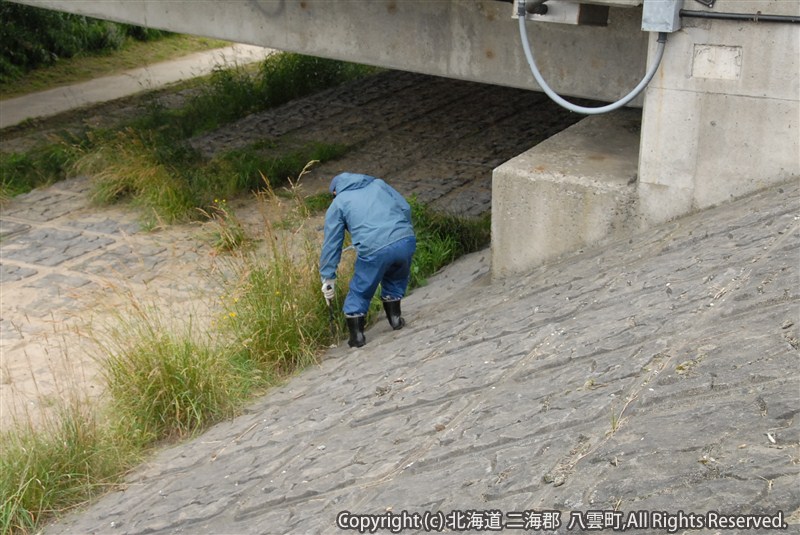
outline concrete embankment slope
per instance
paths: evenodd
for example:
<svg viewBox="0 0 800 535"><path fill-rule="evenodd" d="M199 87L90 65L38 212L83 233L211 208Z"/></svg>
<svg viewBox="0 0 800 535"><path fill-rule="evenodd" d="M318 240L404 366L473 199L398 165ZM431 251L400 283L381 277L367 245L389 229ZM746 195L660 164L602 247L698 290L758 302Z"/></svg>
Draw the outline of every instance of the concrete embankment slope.
<svg viewBox="0 0 800 535"><path fill-rule="evenodd" d="M512 532L516 521L555 520L551 511L560 511L560 534L599 521L591 511L606 511L602 521L631 521L633 511L683 512L679 532L718 533L721 520L708 512L778 515L792 533L800 531L800 375L799 340L800 183L794 181L537 269L522 278L489 281L489 251L464 258L404 301L407 328L393 333L383 321L367 332L368 345L361 350L331 349L322 362L259 400L241 418L218 425L193 441L162 452L132 476L124 490L110 494L90 508L46 529L49 533L339 533L339 512L383 514L383 522L405 510L423 522L452 522L444 531L459 527L456 521L499 522ZM715 520L712 529L690 531L688 523ZM666 528L630 530L637 533L666 533ZM542 516L516 514L531 510L547 512Z"/></svg>

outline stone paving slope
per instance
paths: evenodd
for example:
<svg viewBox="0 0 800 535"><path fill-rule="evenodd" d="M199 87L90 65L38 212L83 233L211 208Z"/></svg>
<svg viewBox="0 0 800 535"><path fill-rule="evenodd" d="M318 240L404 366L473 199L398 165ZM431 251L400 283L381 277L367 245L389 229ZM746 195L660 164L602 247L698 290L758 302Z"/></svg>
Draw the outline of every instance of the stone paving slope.
<svg viewBox="0 0 800 535"><path fill-rule="evenodd" d="M0 210L0 351L2 363L0 370L0 428L5 429L12 425L15 417L39 419L42 411L60 399L68 399L74 390L85 391L91 398L100 393L99 367L96 358L101 355L93 341L95 336L113 324L113 318L136 304L147 307L164 306L164 314L202 314L206 318L213 284L209 274L214 265L214 259L199 227L178 227L155 233L142 232L135 212L128 207L96 207L89 202L90 181L84 177L62 182L15 198Z"/></svg>
<svg viewBox="0 0 800 535"><path fill-rule="evenodd" d="M343 171L360 172L384 178L406 196L414 196L438 209L465 216L480 216L491 208L491 172L495 167L583 118L558 106L541 93L397 71L391 71L325 91L311 98L297 100L268 113L255 114L192 141L193 146L208 156L260 142L279 140L282 148L300 146L313 142L340 143L353 148L345 157L318 167L303 180L310 191L327 190L331 177Z"/></svg>
<svg viewBox="0 0 800 535"><path fill-rule="evenodd" d="M207 275L218 268L202 228L188 224L149 234L141 230L135 213L126 206L98 207L90 203L91 182L84 176L23 195L0 207L0 414L0 429L11 424L11 405L21 406L33 416L65 393L74 378L97 394L102 383L98 378L97 351L87 334L136 301L145 306L165 307L165 317L194 314L207 318L220 291ZM357 171L385 177L405 195L414 195L440 209L467 216L481 215L491 207L491 169L580 119L540 95L525 91L400 72L385 72L252 116L192 141L195 146L209 156L253 143L277 143L282 151L314 142L340 142L353 147L344 158L319 166L302 180L307 193L327 188L331 177L342 170ZM255 236L260 236L264 218L250 195L229 203ZM128 116L136 107L127 104L116 112ZM85 116L93 118L94 110L88 109Z"/></svg>
<svg viewBox="0 0 800 535"><path fill-rule="evenodd" d="M536 269L518 278L490 281L488 250L462 259L404 301L407 328L394 333L383 321L368 331L364 349L332 349L320 363L254 403L244 416L218 425L191 442L163 451L130 477L124 489L47 529L45 533L116 534L175 533L341 533L335 522L340 511L378 514L435 513L500 511L502 523L514 520L513 512L560 510L564 534L573 511L592 521L588 511L663 511L783 514L790 533L800 533L800 398L799 355L800 184L795 181ZM743 530L677 530L681 533L739 533ZM635 533L667 533L667 529L648 528Z"/></svg>

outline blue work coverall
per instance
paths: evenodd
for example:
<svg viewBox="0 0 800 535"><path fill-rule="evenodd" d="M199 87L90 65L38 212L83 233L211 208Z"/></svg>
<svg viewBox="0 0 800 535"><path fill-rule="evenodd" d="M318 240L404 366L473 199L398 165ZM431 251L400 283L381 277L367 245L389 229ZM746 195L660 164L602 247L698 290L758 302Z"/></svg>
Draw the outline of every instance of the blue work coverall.
<svg viewBox="0 0 800 535"><path fill-rule="evenodd" d="M320 260L320 274L323 279L335 279L346 231L350 233L357 255L354 273L343 308L344 313L349 316L366 315L371 300L380 282L382 288L381 297L386 300L400 299L404 296L409 281L411 262L416 246L416 240L412 225L410 206L400 194L382 180L368 175L351 173L342 173L333 178L329 190L336 195L325 215L324 236Z"/></svg>

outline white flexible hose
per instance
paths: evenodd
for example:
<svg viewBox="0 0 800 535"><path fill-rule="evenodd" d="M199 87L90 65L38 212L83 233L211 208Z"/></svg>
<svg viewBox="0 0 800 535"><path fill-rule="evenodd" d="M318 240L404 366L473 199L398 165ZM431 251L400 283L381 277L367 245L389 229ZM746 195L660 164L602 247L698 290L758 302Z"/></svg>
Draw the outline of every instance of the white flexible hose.
<svg viewBox="0 0 800 535"><path fill-rule="evenodd" d="M658 45L656 57L646 75L631 92L614 103L599 107L583 107L569 102L556 93L545 81L538 69L533 56L527 34L525 16L520 16L518 20L521 40L525 55L534 77L541 88L551 99L563 107L574 112L590 115L606 113L620 108L638 96L641 91L649 84L659 67L664 53L667 33L659 32Z"/></svg>

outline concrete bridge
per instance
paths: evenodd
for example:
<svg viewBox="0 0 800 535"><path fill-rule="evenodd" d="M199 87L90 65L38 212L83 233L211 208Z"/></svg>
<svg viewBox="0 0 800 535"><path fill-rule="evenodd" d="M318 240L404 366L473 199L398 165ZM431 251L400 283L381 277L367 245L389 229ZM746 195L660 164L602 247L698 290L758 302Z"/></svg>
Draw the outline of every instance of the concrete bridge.
<svg viewBox="0 0 800 535"><path fill-rule="evenodd" d="M532 61L554 92L570 97L614 102L640 84L646 73L655 74L642 93L626 104L631 109L591 117L494 169L492 271L495 276L524 271L567 252L618 237L800 176L800 0L591 0L589 4L550 0L545 3L546 13L527 13L525 25L518 25L517 4L499 0L14 0L24 4L189 34L196 34L328 58L539 91L545 88L533 76ZM529 58L523 50L523 39L533 48ZM529 11L545 11L528 0Z"/></svg>

